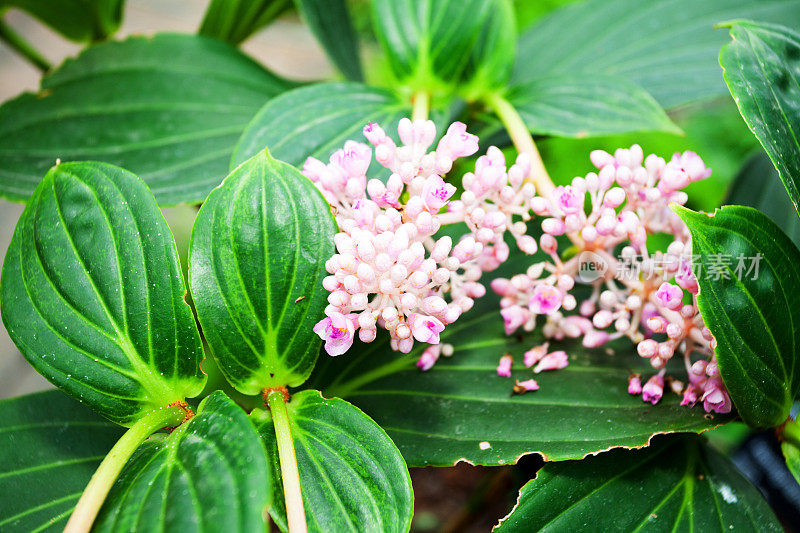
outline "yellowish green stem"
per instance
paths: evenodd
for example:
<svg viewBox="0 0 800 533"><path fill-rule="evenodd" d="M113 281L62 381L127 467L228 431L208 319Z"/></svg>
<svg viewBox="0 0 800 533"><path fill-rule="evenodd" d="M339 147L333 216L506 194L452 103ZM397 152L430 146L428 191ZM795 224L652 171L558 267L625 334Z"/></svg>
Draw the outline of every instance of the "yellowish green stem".
<svg viewBox="0 0 800 533"><path fill-rule="evenodd" d="M541 156L527 127L514 107L498 93L487 96L487 103L495 112L505 127L511 139L519 153L529 153L531 160L531 174L529 178L534 184L539 194L547 198L551 196L554 186L544 166Z"/></svg>
<svg viewBox="0 0 800 533"><path fill-rule="evenodd" d="M430 107L430 94L425 91L418 91L412 95L412 120L425 120L428 118Z"/></svg>
<svg viewBox="0 0 800 533"><path fill-rule="evenodd" d="M294 445L290 422L286 406L284 393L280 390L271 390L267 395L267 403L271 413L275 430L282 477L289 533L306 533L307 529L306 520Z"/></svg>
<svg viewBox="0 0 800 533"><path fill-rule="evenodd" d="M792 420L788 420L785 424L782 430L781 435L783 439L800 449L800 424L797 422Z"/></svg>
<svg viewBox="0 0 800 533"><path fill-rule="evenodd" d="M64 533L88 533L108 493L125 464L140 444L156 431L167 426L174 427L180 425L186 416L186 412L182 407L174 406L161 408L147 414L126 431L104 459L92 477L77 504L64 529Z"/></svg>

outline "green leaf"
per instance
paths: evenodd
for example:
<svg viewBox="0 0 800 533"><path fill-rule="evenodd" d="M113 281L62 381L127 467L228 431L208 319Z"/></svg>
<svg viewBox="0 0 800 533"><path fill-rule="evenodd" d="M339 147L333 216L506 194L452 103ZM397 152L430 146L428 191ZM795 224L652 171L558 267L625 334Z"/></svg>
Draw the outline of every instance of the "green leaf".
<svg viewBox="0 0 800 533"><path fill-rule="evenodd" d="M224 375L236 389L246 394L256 394L269 387L300 385L308 378L316 360L321 341L311 328L322 318L327 296L321 285L325 272L325 263L334 253L333 235L337 232L330 207L310 180L288 164L273 159L265 150L234 170L203 204L195 221L190 248L190 286L204 335Z"/></svg>
<svg viewBox="0 0 800 533"><path fill-rule="evenodd" d="M392 92L357 83L343 82L330 82L317 84L292 90L269 101L252 120L245 130L234 151L231 167L235 167L267 147L273 156L295 166L301 166L307 157L312 156L327 162L330 155L348 140L365 141L361 131L369 121L378 123L391 135L400 119L411 114L410 106ZM372 163L375 171L377 163Z"/></svg>
<svg viewBox="0 0 800 533"><path fill-rule="evenodd" d="M490 12L482 30L472 50L466 70L462 77L470 82L471 87L461 90L470 100L479 98L483 93L504 87L510 79L513 70L517 41L516 18L511 0L496 0Z"/></svg>
<svg viewBox="0 0 800 533"><path fill-rule="evenodd" d="M589 0L560 9L526 31L520 38L513 84L522 84L539 78L565 74L610 75L640 85L665 108L672 108L689 102L727 95L717 62L718 51L725 41L724 33L714 30L714 24L737 18L749 18L771 22L800 20L800 3L793 0L677 0L644 2L640 0Z"/></svg>
<svg viewBox="0 0 800 533"><path fill-rule="evenodd" d="M359 52L359 44L358 37L353 26L345 0L295 0L298 9L311 30L325 49L329 57L340 70L348 79L361 81L363 76Z"/></svg>
<svg viewBox="0 0 800 533"><path fill-rule="evenodd" d="M196 416L162 438L153 438L143 443L126 465L110 492L92 531L204 531L249 532L264 531L266 527L266 512L271 503L273 481L260 438L242 409L219 390L202 401Z"/></svg>
<svg viewBox="0 0 800 533"><path fill-rule="evenodd" d="M378 39L389 60L389 64L397 78L416 89L434 89L434 79L447 83L456 83L465 69L490 13L496 8L495 0L374 0L372 4L374 25Z"/></svg>
<svg viewBox="0 0 800 533"><path fill-rule="evenodd" d="M0 401L0 530L6 532L61 531L90 478L102 459L124 432L121 428L105 420L60 391L54 390Z"/></svg>
<svg viewBox="0 0 800 533"><path fill-rule="evenodd" d="M322 390L326 396L338 396L354 403L386 430L410 466L449 466L463 459L475 464L493 465L515 463L522 454L540 453L548 460L580 459L588 454L619 446L643 446L654 434L681 431L702 431L730 419L723 416L705 418L702 408L679 407L679 395L667 394L656 407L627 393L627 379L631 371L651 374L652 370L629 343L624 343L616 354L610 355L601 350L588 350L576 344L563 344L571 359L566 369L535 375L541 390L512 397L513 380L496 376L497 363L504 353L512 354L515 361L512 378L522 380L535 376L522 365L522 353L543 341L539 332L522 340L505 336L497 299L487 295L476 307L444 330L442 342L454 344L453 357L440 359L432 369L423 373L414 366L423 347L417 347L409 356L391 352L385 339L366 345L357 345L346 355L334 358L323 355L309 384Z"/></svg>
<svg viewBox="0 0 800 533"><path fill-rule="evenodd" d="M616 450L583 460L545 465L536 478L522 487L515 509L494 528L495 533L527 532L536 530L573 531L586 529L588 523L593 531L727 531L732 530L781 532L783 529L765 500L727 458L710 448L697 436L660 438L648 448L633 451Z"/></svg>
<svg viewBox="0 0 800 533"><path fill-rule="evenodd" d="M565 137L582 137L641 131L661 131L681 134L681 130L674 124L655 100L643 89L618 77L597 75L588 76L579 74L539 78L513 89L509 98L532 133Z"/></svg>
<svg viewBox="0 0 800 533"><path fill-rule="evenodd" d="M730 205L741 205L753 207L770 217L791 238L795 245L800 246L800 221L781 181L775 168L766 154L760 151L749 158L734 179L724 203Z"/></svg>
<svg viewBox="0 0 800 533"><path fill-rule="evenodd" d="M746 123L761 143L777 169L796 209L800 213L800 142L800 34L783 27L742 21L733 23L730 31L733 41L725 45L720 53L719 60L724 70L724 77Z"/></svg>
<svg viewBox="0 0 800 533"><path fill-rule="evenodd" d="M12 340L36 370L53 383L108 418L123 425L131 425L145 412L200 393L206 380L198 365L204 355L192 312L183 298L186 292L178 261L174 239L146 184L131 173L103 162L60 163L45 176L20 217L3 265L0 300L3 321Z"/></svg>
<svg viewBox="0 0 800 533"><path fill-rule="evenodd" d="M160 204L202 201L227 173L231 152L244 127L263 103L290 86L229 45L201 36L161 34L151 37L134 37L122 42L111 42L91 47L43 79L41 91L36 94L24 94L0 106L0 195L14 201L26 201L46 171L59 157L62 161L95 159L122 166L140 175L150 186Z"/></svg>
<svg viewBox="0 0 800 533"><path fill-rule="evenodd" d="M290 6L290 0L212 0L206 11L198 33L234 44L239 44L281 15Z"/></svg>
<svg viewBox="0 0 800 533"><path fill-rule="evenodd" d="M675 211L690 229L700 292L697 298L701 315L717 341L716 354L722 378L742 419L750 425L758 427L773 427L786 420L793 400L800 391L800 366L796 352L800 344L800 252L780 228L765 215L749 207L725 206L711 216L676 207Z"/></svg>
<svg viewBox="0 0 800 533"><path fill-rule="evenodd" d="M9 8L17 8L27 12L65 37L73 41L83 42L104 39L117 31L120 25L125 0L60 0L56 2L49 0L0 0L0 12Z"/></svg>
<svg viewBox="0 0 800 533"><path fill-rule="evenodd" d="M306 390L293 395L287 406L290 420L309 530L324 532L364 531L405 532L409 530L413 511L413 498L410 478L404 460L384 430L361 411L344 400L323 398L318 391ZM268 457L272 457L274 503L270 513L281 530L286 531L286 520L275 432L269 411L256 410L250 415L266 445Z"/></svg>

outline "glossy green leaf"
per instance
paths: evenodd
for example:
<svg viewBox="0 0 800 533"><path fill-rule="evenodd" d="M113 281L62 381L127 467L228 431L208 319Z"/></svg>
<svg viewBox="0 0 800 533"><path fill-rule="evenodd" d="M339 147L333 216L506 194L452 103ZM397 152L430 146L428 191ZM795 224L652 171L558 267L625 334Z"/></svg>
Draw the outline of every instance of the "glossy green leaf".
<svg viewBox="0 0 800 533"><path fill-rule="evenodd" d="M43 79L41 91L36 94L24 94L0 106L0 195L14 201L26 201L47 170L59 157L62 161L94 159L118 165L139 174L150 186L160 204L201 201L225 176L233 147L248 121L269 98L288 88L289 84L271 74L230 45L201 36L161 34L151 37L136 37L120 42L111 42L91 47Z"/></svg>
<svg viewBox="0 0 800 533"><path fill-rule="evenodd" d="M199 211L192 234L189 274L192 293L204 335L222 372L236 389L247 394L255 394L270 386L298 386L306 380L314 365L321 341L311 328L323 317L327 294L322 287L326 262L334 253L333 236L336 230L330 207L311 181L291 166L273 158L263 150L234 170L208 198Z"/></svg>
<svg viewBox="0 0 800 533"><path fill-rule="evenodd" d="M719 50L725 41L725 33L713 30L715 24L738 17L781 23L800 20L800 4L794 0L678 0L656 1L626 0L591 0L563 7L527 30L520 38L514 80L517 85L540 78L566 74L609 75L640 85L664 107L672 108L689 102L727 95L717 60Z"/></svg>
<svg viewBox="0 0 800 533"><path fill-rule="evenodd" d="M391 135L400 119L411 114L411 107L391 92L357 83L329 82L291 90L269 101L258 113L246 128L234 152L231 165L233 169L266 147L274 157L296 166L301 166L307 157L312 156L327 162L330 155L342 146L347 139L365 142L362 132L363 127L370 121L379 124Z"/></svg>
<svg viewBox="0 0 800 533"><path fill-rule="evenodd" d="M517 41L517 34L514 7L511 0L495 0L483 28L472 50L467 67L462 77L470 83L469 87L459 89L470 99L478 99L482 94L495 89L503 88L510 78L513 70Z"/></svg>
<svg viewBox="0 0 800 533"><path fill-rule="evenodd" d="M413 497L410 479L404 460L384 430L357 408L341 399L324 399L317 390L305 390L293 395L287 406L289 415L309 531L328 532L362 531L405 532L409 530L413 511ZM267 449L267 456L272 458L274 503L270 513L281 530L286 531L286 520L275 432L269 411L255 410L250 416L263 439Z"/></svg>
<svg viewBox="0 0 800 533"><path fill-rule="evenodd" d="M784 27L746 22L733 23L730 31L733 41L724 46L720 55L720 63L724 70L725 79L745 121L761 143L777 169L796 209L800 213L800 107L800 34Z"/></svg>
<svg viewBox="0 0 800 533"><path fill-rule="evenodd" d="M271 503L273 481L260 438L242 409L219 390L202 400L196 416L167 435L159 434L142 444L128 462L111 490L92 530L97 532L114 531L225 531L231 533L265 531L267 510Z"/></svg>
<svg viewBox="0 0 800 533"><path fill-rule="evenodd" d="M618 77L597 75L563 75L546 78L542 77L513 89L509 97L510 102L515 106L531 132L538 134L553 135L564 137L582 137L641 131L661 131L673 133L681 133L680 129L673 123L660 106L648 93L639 87Z"/></svg>
<svg viewBox="0 0 800 533"><path fill-rule="evenodd" d="M765 215L750 207L724 206L712 216L676 207L676 211L690 229L700 292L697 298L701 315L717 341L716 355L722 377L742 419L750 425L760 427L773 427L786 420L794 399L800 391L800 362L796 351L800 348L800 251L777 225Z"/></svg>
<svg viewBox="0 0 800 533"><path fill-rule="evenodd" d="M212 0L206 11L198 33L234 44L240 43L271 22L290 6L290 0Z"/></svg>
<svg viewBox="0 0 800 533"><path fill-rule="evenodd" d="M769 216L791 238L795 245L800 246L800 221L781 181L775 168L766 154L760 151L749 158L736 176L723 204L750 206Z"/></svg>
<svg viewBox="0 0 800 533"><path fill-rule="evenodd" d="M467 66L471 55L491 12L495 7L495 0L374 0L372 4L374 25L378 39L389 60L390 65L396 77L415 88L432 89L436 84L433 79L448 83L456 83Z"/></svg>
<svg viewBox="0 0 800 533"><path fill-rule="evenodd" d="M570 357L570 365L566 369L535 375L541 390L521 395L511 395L514 379L523 380L535 376L521 364L523 352L543 341L539 333L521 340L505 336L496 298L487 295L480 304L444 330L442 342L454 344L453 357L440 359L431 370L422 373L415 365L423 347L418 344L409 356L391 352L384 338L369 345L358 344L345 355L334 358L322 355L309 384L329 396L339 396L355 404L387 431L410 466L447 466L464 459L475 464L495 465L515 463L522 454L540 453L548 460L579 459L588 454L618 446L643 446L654 434L680 431L702 431L730 419L720 416L705 418L702 408L679 407L679 395L667 394L656 407L627 393L627 379L631 371L651 374L652 370L627 342L616 354L608 355L602 350L588 350L575 344L563 345ZM500 356L511 353L515 361L512 379L497 377L496 369Z"/></svg>
<svg viewBox="0 0 800 533"><path fill-rule="evenodd" d="M545 465L536 478L522 487L515 509L493 530L497 533L540 531L577 531L589 529L593 531L783 531L782 527L762 496L727 458L712 449L696 436L675 436L659 439L650 447L640 450L615 450L582 460Z"/></svg>
<svg viewBox="0 0 800 533"><path fill-rule="evenodd" d="M363 77L359 52L359 41L351 20L347 5L345 0L295 0L298 9L307 24L324 48L331 60L348 79L360 81Z"/></svg>
<svg viewBox="0 0 800 533"><path fill-rule="evenodd" d="M3 265L0 300L3 321L12 340L35 369L53 383L108 418L123 425L131 425L145 412L200 393L206 380L199 367L204 352L191 310L183 299L186 289L179 265L174 239L146 184L131 173L103 162L60 163L45 176L20 217Z"/></svg>
<svg viewBox="0 0 800 533"><path fill-rule="evenodd" d="M68 39L81 42L103 39L111 35L119 29L125 0L59 0L55 2L51 0L0 0L0 12L8 8L17 8L27 12Z"/></svg>
<svg viewBox="0 0 800 533"><path fill-rule="evenodd" d="M103 458L122 434L123 429L109 422L61 392L54 390L0 401L0 530L9 533L39 531L61 531L90 478Z"/></svg>

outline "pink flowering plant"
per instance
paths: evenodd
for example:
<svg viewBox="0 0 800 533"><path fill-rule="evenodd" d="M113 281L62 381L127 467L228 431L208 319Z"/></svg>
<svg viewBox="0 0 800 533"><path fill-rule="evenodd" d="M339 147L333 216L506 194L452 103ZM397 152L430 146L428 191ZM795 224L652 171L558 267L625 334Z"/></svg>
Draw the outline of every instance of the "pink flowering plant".
<svg viewBox="0 0 800 533"><path fill-rule="evenodd" d="M409 0L258 2L211 1L198 33L108 39L121 24L122 2L89 2L94 7L23 7L65 38L92 44L57 68L1 19L0 39L44 72L40 90L0 104L0 197L26 203L3 260L0 309L5 330L32 368L60 389L0 401L0 531L264 531L416 531L493 526L500 533L549 529L634 530L751 529L777 532L793 519L769 485L755 487L724 454L763 438L785 457L754 477L783 476L782 490L799 492L800 437L793 406L800 393L800 216L800 126L797 85L800 34L775 24L800 19L797 3L585 0L537 18L549 5L505 0ZM302 83L277 75L236 47L287 9L295 9L345 80ZM461 462L491 467L452 517L440 514L459 505L457 490L443 489L446 477L420 466L452 467Z"/></svg>

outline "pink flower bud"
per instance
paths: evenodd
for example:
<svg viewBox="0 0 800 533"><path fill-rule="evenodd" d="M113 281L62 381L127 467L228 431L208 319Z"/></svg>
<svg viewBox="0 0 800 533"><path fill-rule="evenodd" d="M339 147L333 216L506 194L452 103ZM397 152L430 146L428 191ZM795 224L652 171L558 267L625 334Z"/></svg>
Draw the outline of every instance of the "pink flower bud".
<svg viewBox="0 0 800 533"><path fill-rule="evenodd" d="M648 402L654 405L659 402L663 394L664 379L662 375L656 374L650 378L644 386L642 390L643 401Z"/></svg>
<svg viewBox="0 0 800 533"><path fill-rule="evenodd" d="M641 378L639 374L633 374L629 376L628 393L632 395L638 395L642 393L642 389Z"/></svg>
<svg viewBox="0 0 800 533"><path fill-rule="evenodd" d="M621 187L616 187L609 190L605 195L603 201L603 206L610 208L617 208L624 202L626 197L625 192Z"/></svg>
<svg viewBox="0 0 800 533"><path fill-rule="evenodd" d="M497 367L497 375L501 377L511 377L511 367L513 362L513 358L507 354L501 357Z"/></svg>
<svg viewBox="0 0 800 533"><path fill-rule="evenodd" d="M601 169L607 165L614 164L615 162L614 157L606 151L600 150L595 150L590 153L590 159L592 163L596 168Z"/></svg>
<svg viewBox="0 0 800 533"><path fill-rule="evenodd" d="M607 332L603 331L593 330L589 330L584 336L582 343L584 347L591 348L597 348L608 342L610 336Z"/></svg>
<svg viewBox="0 0 800 533"><path fill-rule="evenodd" d="M548 218L543 220L541 224L542 230L547 234L554 236L558 236L564 234L566 230L566 225L562 220L555 218Z"/></svg>
<svg viewBox="0 0 800 533"><path fill-rule="evenodd" d="M441 350L440 346L436 345L432 345L424 350L416 364L422 371L427 371L432 368L438 359Z"/></svg>
<svg viewBox="0 0 800 533"><path fill-rule="evenodd" d="M387 137L383 129L377 124L370 122L363 128L362 133L372 145L377 145L383 142Z"/></svg>
<svg viewBox="0 0 800 533"><path fill-rule="evenodd" d="M449 127L446 133L439 142L437 146L437 152L442 150L454 157L462 157L469 156L478 151L478 137L470 134L466 132L466 125L460 122L454 122Z"/></svg>
<svg viewBox="0 0 800 533"><path fill-rule="evenodd" d="M524 353L524 364L527 369L539 362L546 354L549 347L549 343L545 343L534 347Z"/></svg>
<svg viewBox="0 0 800 533"><path fill-rule="evenodd" d="M504 321L505 333L509 336L521 326L527 322L530 317L530 312L517 305L506 307L500 311Z"/></svg>
<svg viewBox="0 0 800 533"><path fill-rule="evenodd" d="M568 357L565 351L554 351L544 356L538 363L534 369L534 373L539 373L543 371L563 369L568 365Z"/></svg>
<svg viewBox="0 0 800 533"><path fill-rule="evenodd" d="M522 394L528 392L535 391L539 389L539 385L533 378L523 381L516 381L512 391L516 394Z"/></svg>
<svg viewBox="0 0 800 533"><path fill-rule="evenodd" d="M697 401L698 401L698 397L697 392L694 386L690 385L684 392L682 400L680 406L694 406Z"/></svg>

